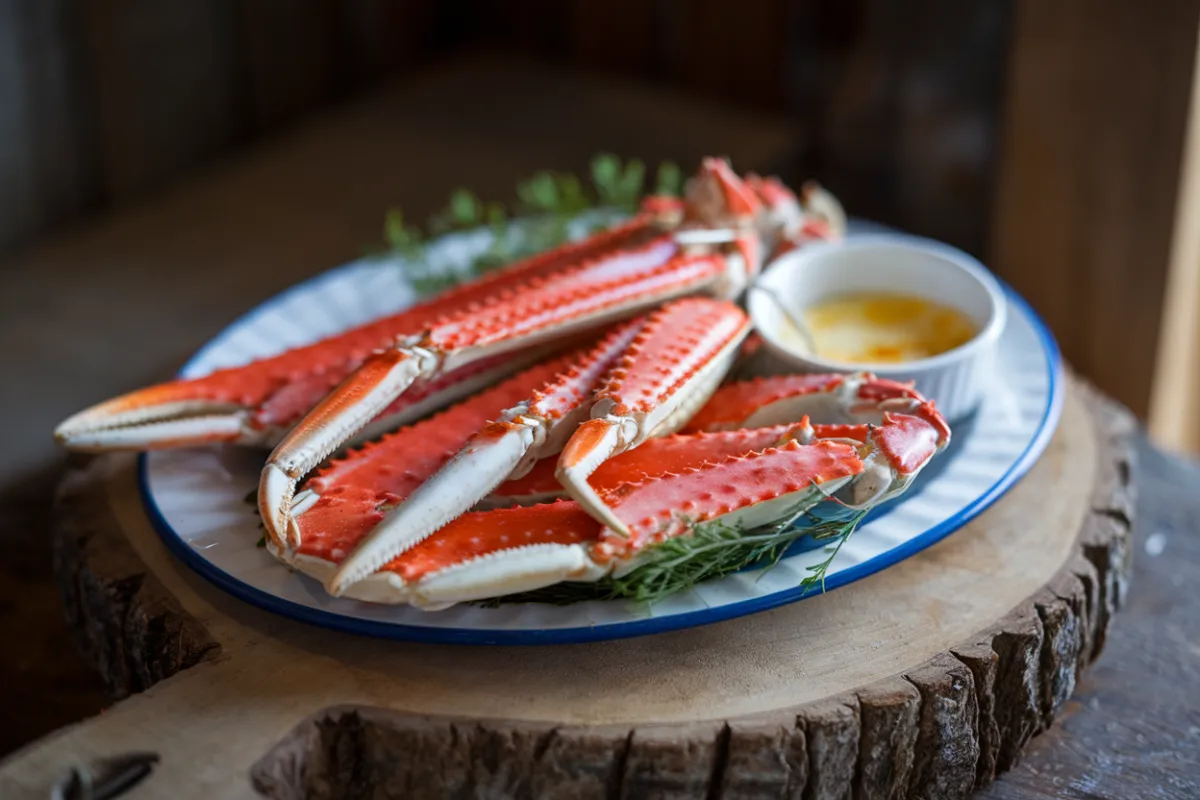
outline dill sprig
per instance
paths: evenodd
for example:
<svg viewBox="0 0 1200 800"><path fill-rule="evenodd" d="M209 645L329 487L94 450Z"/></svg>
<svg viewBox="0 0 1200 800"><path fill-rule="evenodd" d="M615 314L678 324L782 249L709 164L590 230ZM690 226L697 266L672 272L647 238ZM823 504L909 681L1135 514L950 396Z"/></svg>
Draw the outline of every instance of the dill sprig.
<svg viewBox="0 0 1200 800"><path fill-rule="evenodd" d="M647 550L636 568L619 578L606 577L594 583L565 582L536 590L488 599L475 604L485 608L517 603L536 603L564 605L587 601L624 599L651 604L705 582L724 577L744 570L775 567L793 543L805 538L830 543L825 547L830 556L821 563L808 568L809 573L798 586L807 593L818 586L824 591L826 573L841 547L861 522L868 510L863 509L846 517L827 519L816 517L806 510L790 516L782 522L749 531L718 521L697 525L690 533L669 539Z"/></svg>
<svg viewBox="0 0 1200 800"><path fill-rule="evenodd" d="M386 248L379 256L400 256L400 263L413 288L422 295L432 294L477 277L493 269L558 246L610 224L614 217L633 212L647 192L645 163L638 159L623 160L606 152L591 159L589 181L572 174L543 170L516 184L517 203L510 209L498 201L484 201L468 189L455 189L445 207L433 215L423 227L409 223L400 209L390 209L384 217L383 236ZM491 236L486 248L453 269L438 268L429 263L426 251L432 237L468 230L486 230ZM653 190L654 194L678 196L684 179L678 165L663 161L657 169ZM580 219L591 212L597 218L590 224L580 224Z"/></svg>

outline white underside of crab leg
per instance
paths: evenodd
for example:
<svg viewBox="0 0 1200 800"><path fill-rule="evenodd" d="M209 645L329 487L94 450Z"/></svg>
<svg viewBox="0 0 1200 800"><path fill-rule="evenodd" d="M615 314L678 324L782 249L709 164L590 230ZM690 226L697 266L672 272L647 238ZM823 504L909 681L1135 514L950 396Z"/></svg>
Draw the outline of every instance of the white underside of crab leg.
<svg viewBox="0 0 1200 800"><path fill-rule="evenodd" d="M528 351L515 354L501 365L452 382L418 401L408 405L396 413L379 416L370 422L344 444L345 447L353 447L374 439L421 419L441 409L465 399L548 356L547 348L532 348Z"/></svg>
<svg viewBox="0 0 1200 800"><path fill-rule="evenodd" d="M372 573L389 560L421 541L470 508L481 496L488 493L506 479L526 457L535 440L536 426L517 423L483 447L463 449L431 479L416 489L400 506L393 510L355 547L328 581L326 589L334 596L344 595L348 587Z"/></svg>
<svg viewBox="0 0 1200 800"><path fill-rule="evenodd" d="M103 452L113 449L152 449L172 447L178 442L208 441L213 442L234 442L244 444L258 443L264 437L246 425L244 413L208 414L130 424L126 427L86 430L60 434L60 439L69 440L71 449L80 452Z"/></svg>
<svg viewBox="0 0 1200 800"><path fill-rule="evenodd" d="M409 603L433 610L457 603L496 597L550 586L566 580L595 581L609 570L594 563L582 545L544 543L495 552L442 570L409 585Z"/></svg>
<svg viewBox="0 0 1200 800"><path fill-rule="evenodd" d="M414 347L384 352L371 358L332 394L323 401L277 445L263 469L258 494L258 506L269 536L279 541L285 534L292 496L296 484L302 477L364 427L406 388L419 378L433 373L437 368L436 356Z"/></svg>
<svg viewBox="0 0 1200 800"><path fill-rule="evenodd" d="M275 431L251 425L248 409L236 403L205 399L186 399L164 400L153 397L141 399L136 392L79 412L58 425L54 433L56 440L74 450L82 452L102 452L114 449L162 449L194 444L225 442L246 445L269 444Z"/></svg>
<svg viewBox="0 0 1200 800"><path fill-rule="evenodd" d="M547 543L500 551L452 566L413 582L407 582L396 573L387 571L373 573L348 586L341 597L379 604L406 604L429 611L442 610L458 603L475 601L543 588L568 580L593 581L603 577L611 568L598 565L589 558L586 548L576 544L568 545ZM310 555L287 553L268 544L271 553L299 571L324 584L328 583L339 565Z"/></svg>
<svg viewBox="0 0 1200 800"><path fill-rule="evenodd" d="M410 590L408 584L397 574L390 572L381 572L372 575L350 587L343 597L367 602L385 604L401 604L408 603L410 599ZM276 557L303 573L324 584L338 568L336 563L321 558L301 553L297 554L277 548L269 542L267 548Z"/></svg>

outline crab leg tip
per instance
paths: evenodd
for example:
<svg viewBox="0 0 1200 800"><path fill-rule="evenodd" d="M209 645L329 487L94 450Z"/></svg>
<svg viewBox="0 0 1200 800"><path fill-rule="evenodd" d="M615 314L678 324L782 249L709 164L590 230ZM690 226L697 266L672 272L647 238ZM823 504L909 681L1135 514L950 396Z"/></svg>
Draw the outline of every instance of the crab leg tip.
<svg viewBox="0 0 1200 800"><path fill-rule="evenodd" d="M253 441L253 433L245 428L241 412L230 404L200 400L165 399L146 390L93 406L71 416L56 427L54 437L57 443L77 452L102 452L114 450L158 449L216 442Z"/></svg>
<svg viewBox="0 0 1200 800"><path fill-rule="evenodd" d="M592 419L580 426L564 448L556 473L557 478L569 495L573 498L596 519L611 529L614 533L627 538L631 535L628 526L617 517L588 482L588 478L599 466L616 453L623 451L631 437L620 420Z"/></svg>
<svg viewBox="0 0 1200 800"><path fill-rule="evenodd" d="M299 534L291 519L290 508L295 484L295 480L275 463L268 463L263 467L258 494L258 508L268 536L279 546L286 540L294 544L298 544Z"/></svg>
<svg viewBox="0 0 1200 800"><path fill-rule="evenodd" d="M331 596L338 597L344 596L351 587L372 573L373 569L347 569L344 562L330 577L325 586L326 590Z"/></svg>

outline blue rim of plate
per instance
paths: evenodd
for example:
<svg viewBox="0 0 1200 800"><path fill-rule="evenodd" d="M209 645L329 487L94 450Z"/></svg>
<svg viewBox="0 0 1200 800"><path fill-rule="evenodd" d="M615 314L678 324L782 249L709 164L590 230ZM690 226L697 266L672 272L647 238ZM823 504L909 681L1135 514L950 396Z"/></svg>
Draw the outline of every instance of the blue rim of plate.
<svg viewBox="0 0 1200 800"><path fill-rule="evenodd" d="M296 604L249 585L208 562L170 526L155 501L148 484L147 453L137 455L137 486L149 520L168 550L212 584L239 599L279 615L327 629L371 637L425 643L472 645L531 645L576 644L657 634L712 624L784 606L821 593L797 588L708 609L605 625L567 628L486 631L478 628L436 628L362 619ZM1048 401L1033 438L1007 471L995 483L961 511L881 555L830 575L822 590L827 592L857 581L896 564L933 545L974 519L1002 497L1032 468L1056 431L1064 400L1061 354L1053 334L1027 301L1001 279L995 276L1010 302L1017 306L1030 322L1042 346L1048 381ZM361 262L350 262L311 277L288 288L243 314L193 355L178 372L180 376L264 310L279 303L295 293L361 266Z"/></svg>

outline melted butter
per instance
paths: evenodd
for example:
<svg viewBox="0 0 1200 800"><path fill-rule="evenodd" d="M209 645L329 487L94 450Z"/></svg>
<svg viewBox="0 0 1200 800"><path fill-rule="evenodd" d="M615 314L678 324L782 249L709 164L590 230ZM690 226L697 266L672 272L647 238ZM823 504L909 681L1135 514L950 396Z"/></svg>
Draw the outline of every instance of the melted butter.
<svg viewBox="0 0 1200 800"><path fill-rule="evenodd" d="M976 335L977 330L971 319L958 310L915 296L887 293L856 293L835 296L804 310L802 321L811 333L816 357L851 363L898 363L926 358L948 351L965 343ZM790 324L785 324L785 335L799 345L807 347L807 339Z"/></svg>

